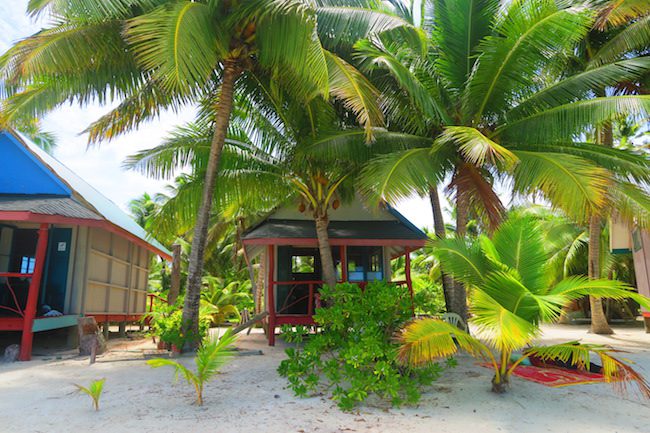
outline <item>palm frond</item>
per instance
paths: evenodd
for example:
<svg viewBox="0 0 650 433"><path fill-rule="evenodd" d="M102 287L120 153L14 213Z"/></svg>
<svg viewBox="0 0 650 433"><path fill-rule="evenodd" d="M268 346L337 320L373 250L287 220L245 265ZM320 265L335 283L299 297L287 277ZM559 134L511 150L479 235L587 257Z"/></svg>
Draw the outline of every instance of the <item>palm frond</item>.
<svg viewBox="0 0 650 433"><path fill-rule="evenodd" d="M561 105L526 116L501 125L495 130L495 135L511 142L530 142L534 143L554 141L562 141L583 131L586 126L600 124L606 121L626 116L637 118L648 118L650 111L650 95L625 95L605 97L583 100Z"/></svg>
<svg viewBox="0 0 650 433"><path fill-rule="evenodd" d="M522 317L509 310L504 306L485 292L481 290L476 290L473 294L473 299L470 310L474 316L472 323L476 326L479 332L488 342L492 346L501 352L511 352L527 345L538 335L540 331L537 324Z"/></svg>
<svg viewBox="0 0 650 433"><path fill-rule="evenodd" d="M468 245L465 239L455 237L453 238L436 240L431 242L432 252L444 266L445 272L447 272L457 280L473 287L478 287L482 285L487 274L491 267L487 259L481 250L481 245L477 242Z"/></svg>
<svg viewBox="0 0 650 433"><path fill-rule="evenodd" d="M481 167L487 164L493 165L504 164L507 166L513 166L518 160L516 156L510 151L484 135L478 130L472 127L458 126L447 126L441 135L437 140L442 144L450 143L456 145L466 161L473 165Z"/></svg>
<svg viewBox="0 0 650 433"><path fill-rule="evenodd" d="M520 160L513 173L515 191L524 194L541 191L551 203L579 221L584 221L592 212L602 208L606 205L608 192L612 182L608 171L584 159L571 155L542 152L514 151Z"/></svg>
<svg viewBox="0 0 650 433"><path fill-rule="evenodd" d="M463 102L465 114L475 121L480 122L484 114L499 113L507 106L508 102L515 94L533 85L540 66L550 57L572 47L587 33L592 21L590 9L583 7L560 8L553 0L532 0L525 2L515 2L511 3L503 20L499 21L494 30L498 36L488 36L481 43L479 50L481 54L469 80Z"/></svg>
<svg viewBox="0 0 650 433"><path fill-rule="evenodd" d="M433 40L440 54L437 64L442 74L453 89L459 90L463 88L468 80L476 62L477 47L482 40L491 33L491 24L499 8L499 0L466 0L446 1L422 1L423 7L428 3L432 5L433 11Z"/></svg>
<svg viewBox="0 0 650 433"><path fill-rule="evenodd" d="M505 115L511 121L557 106L573 102L589 96L589 92L597 90L623 82L637 79L650 69L650 57L638 57L596 67L560 80L534 93L529 97L518 104Z"/></svg>
<svg viewBox="0 0 650 433"><path fill-rule="evenodd" d="M450 165L447 161L442 160L438 161L431 155L431 148L415 148L376 157L364 166L359 178L359 188L361 193L368 197L374 197L376 201L383 199L393 204L403 198L409 197L415 191L428 192L428 185L437 184L441 179L445 171L440 169Z"/></svg>
<svg viewBox="0 0 650 433"><path fill-rule="evenodd" d="M612 355L618 351L602 345L584 344L580 344L577 342L569 342L550 346L529 348L525 352L525 356L534 356L539 358L544 361L549 360L553 361L557 360L567 364L573 365L582 370L588 369L591 363L591 353L595 353L599 357L602 364L602 373L606 380L612 384L618 392L625 393L627 386L632 383L635 384L640 394L646 399L650 399L650 384L636 371L626 362Z"/></svg>
<svg viewBox="0 0 650 433"><path fill-rule="evenodd" d="M544 267L545 263L548 258L544 247L544 240L538 223L531 218L510 218L504 222L494 234L492 240L501 262L517 272L524 286L530 290L535 291L544 285L546 274Z"/></svg>
<svg viewBox="0 0 650 433"><path fill-rule="evenodd" d="M565 298L567 303L571 301L588 295L600 298L605 298L617 300L631 299L638 303L645 308L650 308L650 299L637 293L627 284L617 280L599 279L590 279L584 276L573 276L565 279L549 290L548 295L561 296Z"/></svg>
<svg viewBox="0 0 650 433"><path fill-rule="evenodd" d="M382 112L379 103L379 92L370 81L351 65L339 57L332 53L326 51L326 57L329 74L329 78L330 92L332 96L342 101L346 107L357 116L358 123L365 128L368 142L372 140L372 128L383 126L384 121Z"/></svg>
<svg viewBox="0 0 650 433"><path fill-rule="evenodd" d="M210 7L204 3L187 1L179 1L158 8L150 12L133 18L128 21L124 33L139 63L145 70L152 71L152 77L163 89L174 92L185 92L204 85L217 66L217 61L225 56L228 50L228 43L222 39L228 33L221 30L212 18Z"/></svg>
<svg viewBox="0 0 650 433"><path fill-rule="evenodd" d="M408 365L416 366L432 362L439 359L449 357L457 353L459 349L466 351L472 356L493 359L490 350L479 340L454 326L441 320L428 318L414 321L407 325L397 338L401 345L397 356L399 361Z"/></svg>
<svg viewBox="0 0 650 433"><path fill-rule="evenodd" d="M602 65L608 63L624 58L626 54L645 51L650 45L650 13L648 15L639 19L623 28L619 33L615 35L599 49L591 59L590 64L594 66Z"/></svg>

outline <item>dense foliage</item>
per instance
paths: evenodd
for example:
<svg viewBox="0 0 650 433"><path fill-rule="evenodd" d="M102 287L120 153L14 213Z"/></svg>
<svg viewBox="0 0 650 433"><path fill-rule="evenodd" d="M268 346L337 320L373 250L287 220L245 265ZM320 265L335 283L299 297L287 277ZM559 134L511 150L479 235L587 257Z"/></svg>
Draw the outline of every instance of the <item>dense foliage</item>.
<svg viewBox="0 0 650 433"><path fill-rule="evenodd" d="M278 372L288 379L291 389L299 396L306 396L314 393L331 391L331 396L342 409L348 410L373 395L389 401L394 405L418 402L421 387L429 384L437 378L443 369L439 364L430 364L422 370L399 366L395 360L397 345L393 338L395 333L411 318L412 304L407 289L382 282L368 284L364 291L355 284L340 284L333 288L325 288L321 291L322 301L328 307L318 308L314 319L323 330L313 335L308 335L302 327L284 334L289 341L298 342L297 347L285 350L289 358L281 362Z"/></svg>
<svg viewBox="0 0 650 433"><path fill-rule="evenodd" d="M151 333L159 338L161 342L174 346L178 349L182 348L188 336L183 332L182 319L182 309L177 305L168 305L162 302L156 302L154 305L154 310L145 316L145 320L149 321ZM199 333L196 340L203 341L207 335L212 321L212 317L207 311L203 310L200 315L199 326Z"/></svg>

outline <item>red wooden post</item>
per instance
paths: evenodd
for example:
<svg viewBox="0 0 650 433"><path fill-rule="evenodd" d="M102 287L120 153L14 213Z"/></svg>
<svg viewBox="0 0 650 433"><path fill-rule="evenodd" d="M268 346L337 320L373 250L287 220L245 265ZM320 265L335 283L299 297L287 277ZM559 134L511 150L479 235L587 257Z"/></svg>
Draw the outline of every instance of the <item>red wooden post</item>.
<svg viewBox="0 0 650 433"><path fill-rule="evenodd" d="M268 249L268 256L269 260L268 267L268 284L267 305L269 312L269 321L268 334L269 346L274 346L275 342L275 334L276 316L274 294L274 269L275 267L274 246L269 244Z"/></svg>
<svg viewBox="0 0 650 433"><path fill-rule="evenodd" d="M410 248L406 247L405 250L405 276L407 287L408 287L412 303L412 308L414 313L414 296L412 283L411 276L411 265L410 252L411 252Z"/></svg>
<svg viewBox="0 0 650 433"><path fill-rule="evenodd" d="M23 318L23 329L21 341L19 359L22 361L27 361L31 359L31 355L33 339L33 324L36 314L38 295L42 277L47 250L49 224L41 224L38 233L38 239L35 258L35 266L29 287L28 295Z"/></svg>
<svg viewBox="0 0 650 433"><path fill-rule="evenodd" d="M346 254L347 256L347 248L345 245L341 245L340 248L340 259L342 272L341 276L342 278L342 282L347 282L348 280L347 259Z"/></svg>
<svg viewBox="0 0 650 433"><path fill-rule="evenodd" d="M309 290L308 307L308 314L309 316L313 316L313 309L314 291L314 287L313 283L309 283L308 286Z"/></svg>

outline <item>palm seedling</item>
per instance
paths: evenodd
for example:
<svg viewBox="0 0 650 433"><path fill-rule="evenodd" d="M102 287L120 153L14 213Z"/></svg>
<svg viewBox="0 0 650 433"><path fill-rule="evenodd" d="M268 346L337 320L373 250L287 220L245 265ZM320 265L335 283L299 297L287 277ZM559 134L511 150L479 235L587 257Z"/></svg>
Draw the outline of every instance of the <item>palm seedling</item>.
<svg viewBox="0 0 650 433"><path fill-rule="evenodd" d="M237 338L228 331L219 339L213 339L203 343L203 344L198 350L195 357L196 371L193 371L179 362L170 359L158 358L147 361L147 364L154 368L169 366L175 369L175 379L181 374L188 383L194 387L196 394L196 405L203 405L203 394L204 386L213 379L220 369L235 353L229 348Z"/></svg>
<svg viewBox="0 0 650 433"><path fill-rule="evenodd" d="M504 222L496 231L491 239L484 236L471 243L459 238L435 241L434 252L454 279L464 283L472 292L470 310L473 315L473 323L485 343L440 320L426 319L416 321L407 326L400 337L402 344L398 357L401 361L414 365L421 364L456 353L459 348L474 356L488 359L494 370L492 391L500 393L506 391L511 374L524 358L534 355L543 359L557 359L581 367L588 366L591 352L597 353L603 363L603 373L607 381L618 383L635 382L644 396L650 397L650 385L628 365L612 356L612 350L599 346L568 343L544 347L529 347L540 333L539 323L557 321L564 306L573 300L589 295L601 298L624 299L631 298L645 307L650 307L650 300L632 291L629 286L615 280L589 279L583 276L573 276L554 282L552 273L547 272L550 255L545 249L544 239L539 223L528 217L512 217ZM511 363L513 351L524 350L523 357Z"/></svg>
<svg viewBox="0 0 650 433"><path fill-rule="evenodd" d="M103 378L98 380L92 381L88 387L83 386L78 384L73 384L77 388L80 393L84 393L88 395L92 400L93 407L97 412L99 409L99 402L103 389L106 380L107 379Z"/></svg>

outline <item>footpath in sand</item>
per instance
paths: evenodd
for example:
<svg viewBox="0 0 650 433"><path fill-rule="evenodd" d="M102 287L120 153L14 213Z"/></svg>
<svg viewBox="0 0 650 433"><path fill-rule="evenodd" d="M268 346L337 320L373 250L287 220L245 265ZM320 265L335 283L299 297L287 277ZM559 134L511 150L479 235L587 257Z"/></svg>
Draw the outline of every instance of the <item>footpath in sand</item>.
<svg viewBox="0 0 650 433"><path fill-rule="evenodd" d="M650 432L650 403L633 396L622 397L613 393L610 384L597 384L550 388L514 377L511 390L507 395L495 395L489 391L490 371L476 365L474 359L459 355L457 367L446 372L423 396L418 406L397 408L363 406L352 413L343 413L327 397L297 398L286 387L286 381L276 374L277 365L284 357L282 340L273 348L266 346L263 335L254 332L249 336L243 335L237 344L245 356L237 356L205 390L205 404L201 407L193 406L193 391L184 381L174 382L171 368L151 369L145 362L143 353L154 348L150 340L115 340L111 342L112 350L89 366L87 357L36 357L30 362L0 364L0 432L150 432L154 433L173 432L404 432L413 433L554 432ZM545 326L542 341L549 343L574 340L606 344L631 352L623 355L637 363L635 367L650 378L650 334L645 334L641 328L616 328L616 334L607 338L586 334L586 327L570 326ZM73 383L85 384L100 378L106 378L105 390L101 399L99 412L93 412L89 398L76 392ZM180 358L191 365L191 358ZM261 349L263 355L250 354Z"/></svg>

